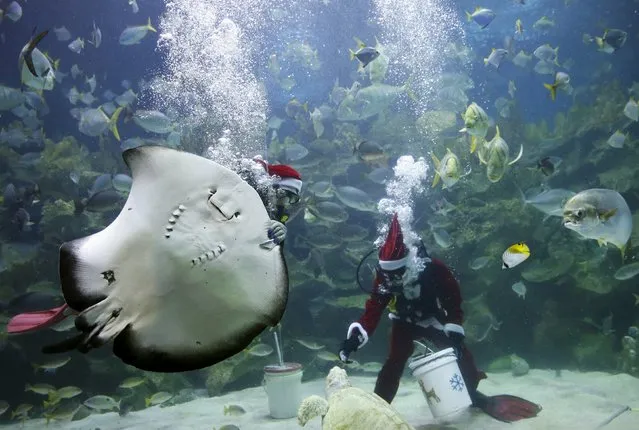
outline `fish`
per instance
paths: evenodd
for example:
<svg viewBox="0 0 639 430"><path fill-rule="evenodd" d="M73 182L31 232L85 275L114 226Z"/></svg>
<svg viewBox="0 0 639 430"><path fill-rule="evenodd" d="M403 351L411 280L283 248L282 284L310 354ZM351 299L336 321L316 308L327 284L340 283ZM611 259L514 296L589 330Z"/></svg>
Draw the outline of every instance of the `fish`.
<svg viewBox="0 0 639 430"><path fill-rule="evenodd" d="M247 412L246 411L242 406L235 404L226 404L228 405L224 405L224 407L223 412L226 417L226 415L235 416L239 416L243 415Z"/></svg>
<svg viewBox="0 0 639 430"><path fill-rule="evenodd" d="M559 65L558 60L558 54L559 46L552 48L549 44L539 45L533 52L533 55L539 59L539 60L544 61L550 63L554 63L555 65Z"/></svg>
<svg viewBox="0 0 639 430"><path fill-rule="evenodd" d="M546 16L543 16L533 24L533 28L537 29L538 30L547 30L551 28L555 27L555 22Z"/></svg>
<svg viewBox="0 0 639 430"><path fill-rule="evenodd" d="M100 29L96 26L95 21L93 21L93 29L91 33L91 40L89 40L89 43L93 45L96 49L101 45L102 41L102 34Z"/></svg>
<svg viewBox="0 0 639 430"><path fill-rule="evenodd" d="M469 263L469 267L473 270L479 270L486 266L490 261L492 257L486 256L476 258Z"/></svg>
<svg viewBox="0 0 639 430"><path fill-rule="evenodd" d="M19 55L19 69L23 69L22 68L25 63L29 71L33 76L37 78L43 76L39 76L34 65L33 57L33 53L37 46L44 38L48 34L49 30L45 30L31 38L27 44L23 47Z"/></svg>
<svg viewBox="0 0 639 430"><path fill-rule="evenodd" d="M20 106L24 104L27 99L25 94L20 90L2 85L0 85L0 111L11 110Z"/></svg>
<svg viewBox="0 0 639 430"><path fill-rule="evenodd" d="M87 407L94 410L100 411L111 410L120 408L120 402L115 401L112 397L104 395L96 395L84 401L83 404Z"/></svg>
<svg viewBox="0 0 639 430"><path fill-rule="evenodd" d="M37 394L48 396L51 393L56 391L55 387L51 385L47 384L34 384L32 385L27 383L24 390L25 392L29 391L33 392Z"/></svg>
<svg viewBox="0 0 639 430"><path fill-rule="evenodd" d="M531 197L527 198L522 193L522 197L524 204L529 204L549 216L563 216L563 210L566 202L576 195L575 192L568 190L558 188L560 189L552 189L543 191Z"/></svg>
<svg viewBox="0 0 639 430"><path fill-rule="evenodd" d="M75 39L75 40L68 44L68 48L73 52L77 54L80 54L83 49L84 49L85 43L83 38L79 37Z"/></svg>
<svg viewBox="0 0 639 430"><path fill-rule="evenodd" d="M639 262L634 262L623 266L618 269L614 274L614 278L618 280L627 280L632 278L639 274Z"/></svg>
<svg viewBox="0 0 639 430"><path fill-rule="evenodd" d="M638 102L631 98L626 104L623 111L625 116L633 121L639 121L639 107Z"/></svg>
<svg viewBox="0 0 639 430"><path fill-rule="evenodd" d="M133 121L144 130L160 134L170 133L173 129L173 125L171 119L167 117L164 113L154 110L137 110L133 115Z"/></svg>
<svg viewBox="0 0 639 430"><path fill-rule="evenodd" d="M355 187L349 186L339 186L335 188L335 195L342 204L356 210L366 212L375 212L377 207L376 203L369 194Z"/></svg>
<svg viewBox="0 0 639 430"><path fill-rule="evenodd" d="M10 408L10 404L7 402L3 400L0 400L0 416L1 416Z"/></svg>
<svg viewBox="0 0 639 430"><path fill-rule="evenodd" d="M274 349L269 345L263 343L259 343L251 347L246 350L246 353L257 357L265 357L273 353Z"/></svg>
<svg viewBox="0 0 639 430"><path fill-rule="evenodd" d="M527 291L527 289L525 285L522 281L518 281L518 282L512 285L511 289L516 293L519 298L525 299Z"/></svg>
<svg viewBox="0 0 639 430"><path fill-rule="evenodd" d="M617 247L621 252L623 260L625 254L625 250L632 232L632 215L625 199L616 191L608 189L595 189L583 190L568 200L563 210L563 226L576 232L583 237L596 240L602 246L610 243Z"/></svg>
<svg viewBox="0 0 639 430"><path fill-rule="evenodd" d="M380 164L387 163L388 157L383 148L376 142L368 140L363 140L355 144L353 150L353 155L355 155L362 161L369 164Z"/></svg>
<svg viewBox="0 0 639 430"><path fill-rule="evenodd" d="M541 74L554 74L555 72L555 68L553 64L553 63L548 62L541 60L535 64L535 65L533 69L536 73Z"/></svg>
<svg viewBox="0 0 639 430"><path fill-rule="evenodd" d="M29 404L23 404L25 403L18 405L14 411L12 411L11 415L11 419L13 419L17 417L23 419L28 418L28 412L32 410L33 409L33 405Z"/></svg>
<svg viewBox="0 0 639 430"><path fill-rule="evenodd" d="M340 205L336 203L329 201L324 201L311 205L307 206L307 208L311 214L318 218L328 222L337 223L341 223L347 221L349 217L349 213Z"/></svg>
<svg viewBox="0 0 639 430"><path fill-rule="evenodd" d="M611 53L619 49L626 43L627 37L627 32L617 29L605 29L603 36L594 38L596 43L600 50Z"/></svg>
<svg viewBox="0 0 639 430"><path fill-rule="evenodd" d="M323 361L334 362L340 361L340 358L335 354L331 352L327 351L321 351L315 356L319 359Z"/></svg>
<svg viewBox="0 0 639 430"><path fill-rule="evenodd" d="M34 370L36 372L41 369L45 372L50 373L54 373L60 368L67 364L72 358L68 356L52 359L40 364L33 364Z"/></svg>
<svg viewBox="0 0 639 430"><path fill-rule="evenodd" d="M437 245L444 249L448 249L452 246L454 242L452 238L449 233L445 230L441 228L433 228L432 230L433 236Z"/></svg>
<svg viewBox="0 0 639 430"><path fill-rule="evenodd" d="M309 115L312 122L314 131L317 139L318 138L319 139L323 134L325 129L323 124L322 121L322 115L319 109L315 108Z"/></svg>
<svg viewBox="0 0 639 430"><path fill-rule="evenodd" d="M77 403L66 403L68 404L63 404L57 407L53 410L44 412L43 415L46 420L46 426L52 420L67 422L71 421L82 407L82 405Z"/></svg>
<svg viewBox="0 0 639 430"><path fill-rule="evenodd" d="M515 163L520 160L523 154L523 145L520 145L520 149L519 153L515 159L509 161L509 148L506 142L500 135L499 127L496 125L496 133L492 140L486 143L486 145L477 152L481 163L486 165L487 176L490 182L497 183L503 176L507 167Z"/></svg>
<svg viewBox="0 0 639 430"><path fill-rule="evenodd" d="M554 81L552 84L544 83L543 86L550 91L551 100L555 101L556 97L556 93L558 89L565 89L569 85L570 81L570 77L567 73L563 72L556 72Z"/></svg>
<svg viewBox="0 0 639 430"><path fill-rule="evenodd" d="M520 50L514 57L512 60L513 64L514 64L519 67L523 68L527 67L532 58L532 55L528 54L527 54L522 50Z"/></svg>
<svg viewBox="0 0 639 430"><path fill-rule="evenodd" d="M116 110L110 118L99 107L96 109L87 109L81 114L78 126L80 132L86 135L94 137L100 136L109 129L118 142L121 140L117 126L117 122L119 118L120 114L123 109L122 107L117 108Z"/></svg>
<svg viewBox="0 0 639 430"><path fill-rule="evenodd" d="M528 246L524 242L520 242L510 246L510 247L505 250L502 256L502 269L509 269L514 267L520 264L524 261L529 258L531 252Z"/></svg>
<svg viewBox="0 0 639 430"><path fill-rule="evenodd" d="M443 189L451 188L453 186L463 177L461 169L461 163L458 157L447 147L447 152L444 156L441 161L431 152L431 156L435 166L435 173L432 185L432 188L436 187L441 177Z"/></svg>
<svg viewBox="0 0 639 430"><path fill-rule="evenodd" d="M554 174L556 170L562 162L561 158L553 156L548 156L540 159L537 163L536 168L540 171L546 176L550 176Z"/></svg>
<svg viewBox="0 0 639 430"><path fill-rule="evenodd" d="M264 249L259 245L268 239L266 225L270 218L257 192L234 172L207 158L165 147L148 145L123 151L123 159L131 171L132 187L122 211L110 225L95 234L61 244L59 252L59 270L62 292L69 307L78 312L76 327L79 334L55 344L45 346L42 351L50 355L76 349L86 353L113 340L113 353L124 362L139 369L156 372L179 372L211 366L245 349L265 328L277 325L283 314L288 294L288 281L281 246ZM224 321L213 328L209 323L212 314ZM253 281L259 276L259 287Z"/></svg>
<svg viewBox="0 0 639 430"><path fill-rule="evenodd" d="M515 34L522 35L524 30L523 28L523 24L521 20L521 19L518 18L515 22Z"/></svg>
<svg viewBox="0 0 639 430"><path fill-rule="evenodd" d="M121 383L119 385L120 388L124 388L131 389L141 385L145 383L146 379L142 377L131 377L126 379Z"/></svg>
<svg viewBox="0 0 639 430"><path fill-rule="evenodd" d="M349 48L350 60L357 59L360 63L363 69L367 66L373 61L379 57L380 53L377 49L369 46L366 46L363 42L356 39L358 43L358 48L355 52Z"/></svg>
<svg viewBox="0 0 639 430"><path fill-rule="evenodd" d="M489 64L498 69L500 66L503 59L508 55L508 51L506 49L498 48L492 48L491 52L488 57L484 58L484 63L487 67Z"/></svg>
<svg viewBox="0 0 639 430"><path fill-rule="evenodd" d="M349 92L337 108L337 119L341 121L360 121L371 117L380 113L398 99L401 95L405 94L414 101L415 97L410 88L410 78L404 85L396 86L380 83L375 83L366 87L362 88L355 92Z"/></svg>
<svg viewBox="0 0 639 430"><path fill-rule="evenodd" d="M325 348L325 345L320 344L316 342L302 339L294 339L295 341L307 349L315 351L320 350Z"/></svg>
<svg viewBox="0 0 639 430"><path fill-rule="evenodd" d="M148 407L157 405L162 404L172 399L173 397L174 396L170 393L163 391L156 393L149 397L145 399L145 406Z"/></svg>
<svg viewBox="0 0 639 430"><path fill-rule="evenodd" d="M624 133L619 130L617 130L608 138L607 143L610 146L614 148L621 148L623 147L626 140L629 136L629 133Z"/></svg>
<svg viewBox="0 0 639 430"><path fill-rule="evenodd" d="M71 39L71 35L68 29L64 26L57 28L53 28L53 31L58 41L67 41Z"/></svg>
<svg viewBox="0 0 639 430"><path fill-rule="evenodd" d="M459 132L471 134L471 143L470 152L472 153L476 150L477 144L477 138L485 138L489 127L489 119L487 114L481 107L474 102L467 106L467 110L462 114L462 119L464 122L464 126Z"/></svg>
<svg viewBox="0 0 639 430"><path fill-rule="evenodd" d="M22 8L17 1L12 1L7 7L4 11L4 15L13 22L17 22L21 18L23 13ZM0 22L2 19L2 15L0 12Z"/></svg>
<svg viewBox="0 0 639 430"><path fill-rule="evenodd" d="M154 32L158 31L152 26L151 21L149 17L146 25L132 26L127 27L119 36L119 43L122 45L127 46L136 44L140 43L142 39L146 36L149 31Z"/></svg>
<svg viewBox="0 0 639 430"><path fill-rule="evenodd" d="M496 16L495 12L490 9L478 7L476 7L475 11L471 13L467 11L466 12L467 21L469 22L473 21L479 25L481 29L485 28L493 21Z"/></svg>
<svg viewBox="0 0 639 430"><path fill-rule="evenodd" d="M510 80L508 86L508 92L511 98L515 99L515 93L517 89L513 80Z"/></svg>

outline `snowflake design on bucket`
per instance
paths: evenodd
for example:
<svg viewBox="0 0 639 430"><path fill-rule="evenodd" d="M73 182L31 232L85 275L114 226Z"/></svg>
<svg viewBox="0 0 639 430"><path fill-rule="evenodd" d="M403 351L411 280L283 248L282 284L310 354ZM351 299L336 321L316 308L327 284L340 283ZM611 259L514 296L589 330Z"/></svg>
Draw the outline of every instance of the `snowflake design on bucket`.
<svg viewBox="0 0 639 430"><path fill-rule="evenodd" d="M464 389L464 384L463 380L459 374L455 373L451 378L449 381L451 387L454 391L458 391L460 392Z"/></svg>

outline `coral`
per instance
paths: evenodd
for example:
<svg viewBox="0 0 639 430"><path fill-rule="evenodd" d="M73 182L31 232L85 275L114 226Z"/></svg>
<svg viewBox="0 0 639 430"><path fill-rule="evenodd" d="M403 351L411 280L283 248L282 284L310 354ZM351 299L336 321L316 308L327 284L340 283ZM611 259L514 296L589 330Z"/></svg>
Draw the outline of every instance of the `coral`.
<svg viewBox="0 0 639 430"><path fill-rule="evenodd" d="M51 196L55 198L64 198L77 193L76 185L69 178L70 172L83 172L91 169L88 159L88 152L85 148L78 144L74 137L68 136L61 141L56 143L49 139L45 139L44 149L41 155L41 162L36 166L41 176L40 180L40 184L43 194Z"/></svg>
<svg viewBox="0 0 639 430"><path fill-rule="evenodd" d="M618 363L618 370L635 376L639 376L639 360L637 357L637 342L636 338L629 335L625 335L622 340L622 349Z"/></svg>
<svg viewBox="0 0 639 430"><path fill-rule="evenodd" d="M328 408L328 402L323 398L317 395L311 395L303 400L298 409L298 424L303 427L310 420L318 416L322 416L326 415Z"/></svg>
<svg viewBox="0 0 639 430"><path fill-rule="evenodd" d="M614 336L609 336L599 333L589 333L581 335L573 347L573 356L577 363L580 369L590 369L594 368L610 370L611 363L615 363L616 354L613 349L615 339Z"/></svg>

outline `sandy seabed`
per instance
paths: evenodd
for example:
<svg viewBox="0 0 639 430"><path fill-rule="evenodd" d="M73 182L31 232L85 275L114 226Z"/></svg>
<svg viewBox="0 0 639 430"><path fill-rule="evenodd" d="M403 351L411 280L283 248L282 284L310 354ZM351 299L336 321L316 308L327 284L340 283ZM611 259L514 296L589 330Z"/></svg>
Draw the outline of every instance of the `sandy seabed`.
<svg viewBox="0 0 639 430"><path fill-rule="evenodd" d="M481 382L480 390L486 394L511 394L520 396L542 405L543 409L538 417L509 424L499 422L475 409L461 422L444 426L435 423L417 382L410 377L403 380L393 405L398 411L415 429L478 430L506 429L515 430L550 430L571 429L639 430L639 412L626 411L606 424L609 419L625 407L639 408L639 379L625 374L614 375L598 372L581 373L564 370L558 378L554 371L533 369L526 376L514 377L509 374L489 374L489 378ZM82 420L69 422L51 422L47 427L43 419L35 419L10 425L0 426L1 429L41 429L96 430L135 429L212 430L226 424L233 424L244 430L287 430L300 429L296 419L276 420L269 417L267 396L262 386L226 394L218 397L198 399L187 403L166 407L153 407L121 417L116 413L109 413L92 415ZM304 396L312 394L324 395L324 380L304 382L302 389ZM351 376L351 381L353 385L369 391L373 391L375 376ZM224 416L223 407L227 404L238 404L245 408L248 413L237 417ZM321 429L321 419L318 417L308 423L303 429L316 430Z"/></svg>

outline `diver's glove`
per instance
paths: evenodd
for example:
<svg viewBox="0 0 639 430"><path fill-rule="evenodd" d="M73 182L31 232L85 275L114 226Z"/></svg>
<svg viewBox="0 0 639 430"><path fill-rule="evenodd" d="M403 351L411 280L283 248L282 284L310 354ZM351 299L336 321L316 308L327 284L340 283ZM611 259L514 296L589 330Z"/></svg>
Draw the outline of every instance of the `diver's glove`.
<svg viewBox="0 0 639 430"><path fill-rule="evenodd" d="M349 357L351 353L355 352L358 348L360 343L358 335L354 334L354 335L347 339L343 340L339 353L339 357L341 361L346 363L350 363Z"/></svg>
<svg viewBox="0 0 639 430"><path fill-rule="evenodd" d="M339 354L340 360L346 363L350 363L349 358L350 354L356 351L367 343L368 339L368 335L360 323L355 322L350 325L347 334L347 339L343 341Z"/></svg>
<svg viewBox="0 0 639 430"><path fill-rule="evenodd" d="M271 249L278 245L282 243L286 237L287 231L286 227L282 222L271 220L266 223L268 240L259 245L264 248Z"/></svg>
<svg viewBox="0 0 639 430"><path fill-rule="evenodd" d="M444 327L444 331L446 335L450 340L451 345L455 352L456 356L458 360L462 358L462 344L464 340L465 336L463 332L463 328L456 324L446 324Z"/></svg>
<svg viewBox="0 0 639 430"><path fill-rule="evenodd" d="M285 225L279 221L271 220L271 222L267 232L269 239L271 239L277 244L282 243L286 237L287 229Z"/></svg>

